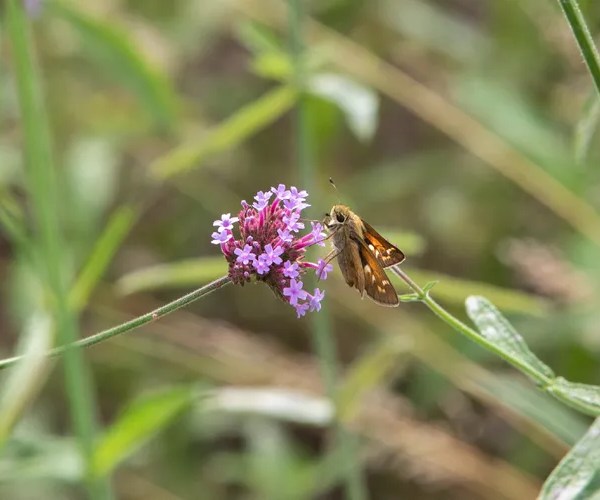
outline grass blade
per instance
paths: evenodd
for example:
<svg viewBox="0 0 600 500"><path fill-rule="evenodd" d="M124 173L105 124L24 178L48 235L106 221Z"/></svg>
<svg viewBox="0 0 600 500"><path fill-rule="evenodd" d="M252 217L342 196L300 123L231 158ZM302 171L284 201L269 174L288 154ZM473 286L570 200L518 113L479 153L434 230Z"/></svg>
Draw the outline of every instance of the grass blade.
<svg viewBox="0 0 600 500"><path fill-rule="evenodd" d="M154 394L143 397L133 402L107 431L97 444L93 461L93 474L97 476L103 476L112 470L123 460L130 455L144 443L168 424L193 402L198 392L192 387L177 387Z"/></svg>
<svg viewBox="0 0 600 500"><path fill-rule="evenodd" d="M96 19L66 2L55 2L53 11L72 25L79 33L89 49L89 53L110 70L110 74L118 76L124 85L128 87L140 100L140 109L149 110L158 125L167 129L173 127L176 116L176 96L167 78L145 58L135 43L125 31L117 28L111 20Z"/></svg>
<svg viewBox="0 0 600 500"><path fill-rule="evenodd" d="M76 310L81 310L86 304L93 289L103 275L111 261L114 255L129 232L137 217L136 211L131 207L125 206L116 210L110 218L105 229L102 234L98 239L87 262L81 271L74 285L71 290L69 298L71 306Z"/></svg>
<svg viewBox="0 0 600 500"><path fill-rule="evenodd" d="M161 180L196 168L208 157L236 146L248 137L262 129L273 122L286 112L290 110L296 100L297 95L295 90L287 86L280 86L242 108L211 131L205 139L194 143L181 145L154 163L151 168L153 174Z"/></svg>

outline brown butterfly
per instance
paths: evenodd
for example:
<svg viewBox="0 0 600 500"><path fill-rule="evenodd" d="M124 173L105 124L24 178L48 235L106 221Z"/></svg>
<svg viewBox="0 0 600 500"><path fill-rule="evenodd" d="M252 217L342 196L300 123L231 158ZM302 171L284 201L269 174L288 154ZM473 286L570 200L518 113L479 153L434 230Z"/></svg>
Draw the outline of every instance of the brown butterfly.
<svg viewBox="0 0 600 500"><path fill-rule="evenodd" d="M396 291L383 269L401 263L405 258L404 253L384 238L367 223L358 216L345 205L337 204L332 207L330 214L326 214L324 224L331 233L333 248L329 258L337 257L338 264L347 284L351 287L355 287L363 298L365 293L375 302L384 306L395 307L399 305L399 300Z"/></svg>

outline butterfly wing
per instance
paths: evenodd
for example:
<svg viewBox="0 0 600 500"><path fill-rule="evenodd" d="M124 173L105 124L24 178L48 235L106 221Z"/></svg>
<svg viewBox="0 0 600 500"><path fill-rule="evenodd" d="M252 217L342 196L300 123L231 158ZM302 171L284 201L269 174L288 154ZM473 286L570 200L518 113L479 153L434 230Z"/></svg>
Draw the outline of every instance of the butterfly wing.
<svg viewBox="0 0 600 500"><path fill-rule="evenodd" d="M369 246L366 242L353 237L352 241L357 242L362 266L361 278L355 286L362 292L358 284L362 284L367 295L374 301L379 304L384 306L395 307L399 305L399 301L396 290L391 283L382 266Z"/></svg>
<svg viewBox="0 0 600 500"><path fill-rule="evenodd" d="M361 219L364 226L363 237L369 249L383 268L386 268L400 263L404 261L405 257L404 253L379 234L373 227L363 220Z"/></svg>

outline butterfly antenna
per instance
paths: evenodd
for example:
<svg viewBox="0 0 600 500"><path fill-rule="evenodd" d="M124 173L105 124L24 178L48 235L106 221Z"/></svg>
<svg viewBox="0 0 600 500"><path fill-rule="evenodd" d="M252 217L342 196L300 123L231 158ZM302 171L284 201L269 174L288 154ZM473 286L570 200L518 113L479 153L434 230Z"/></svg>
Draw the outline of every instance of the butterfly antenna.
<svg viewBox="0 0 600 500"><path fill-rule="evenodd" d="M338 196L338 201L337 199L338 204L341 203L340 200L339 196L339 192L336 185L335 184L332 178L330 176L329 181L330 183L333 188Z"/></svg>

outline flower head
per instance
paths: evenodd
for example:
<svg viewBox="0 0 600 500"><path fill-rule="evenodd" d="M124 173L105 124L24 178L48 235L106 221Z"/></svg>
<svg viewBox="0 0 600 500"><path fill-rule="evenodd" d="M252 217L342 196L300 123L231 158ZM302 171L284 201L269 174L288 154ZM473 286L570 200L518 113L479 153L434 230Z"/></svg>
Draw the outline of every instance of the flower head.
<svg viewBox="0 0 600 500"><path fill-rule="evenodd" d="M259 191L256 195L252 204L242 201L242 208L236 218L227 213L213 224L217 229L212 235L212 243L219 245L229 265L229 276L234 283L242 285L252 281L262 281L269 285L276 295L295 308L298 317L304 316L309 311L319 311L325 293L317 288L312 295L303 289L302 276L309 270L314 270L320 279L325 279L332 266L326 264L321 260L317 263L304 261L306 248L315 244L321 244L324 236L322 224L312 222L311 232L302 236L298 234L304 227L301 217L302 210L309 206L306 202L308 195L306 191L281 184L265 192Z"/></svg>

